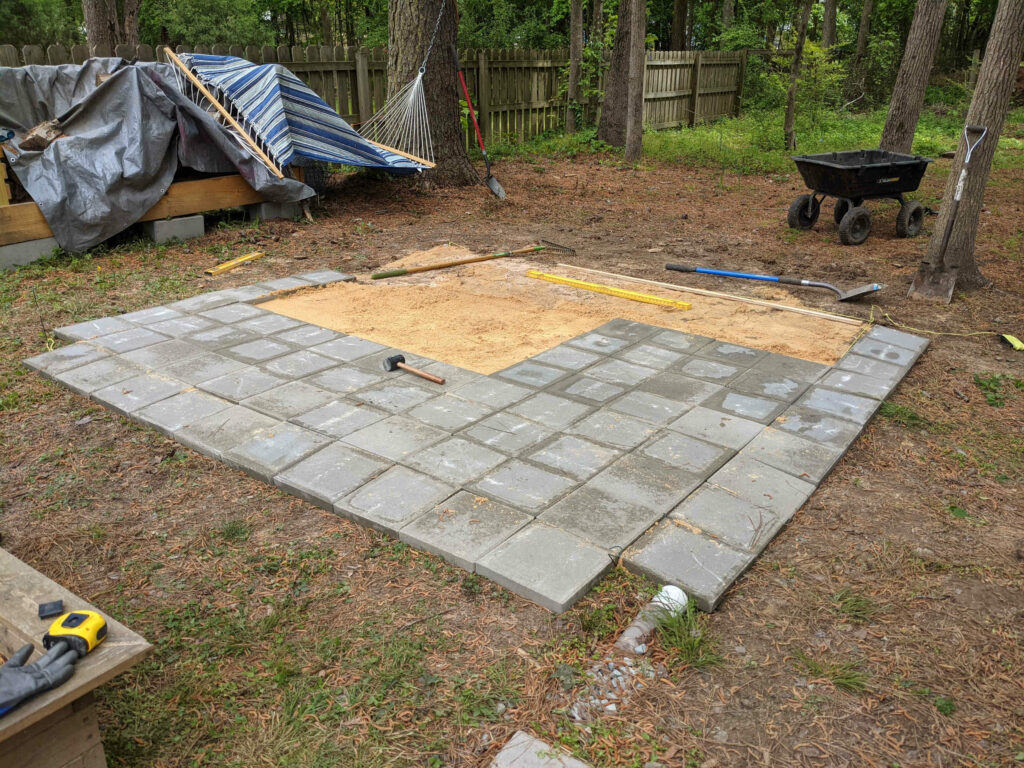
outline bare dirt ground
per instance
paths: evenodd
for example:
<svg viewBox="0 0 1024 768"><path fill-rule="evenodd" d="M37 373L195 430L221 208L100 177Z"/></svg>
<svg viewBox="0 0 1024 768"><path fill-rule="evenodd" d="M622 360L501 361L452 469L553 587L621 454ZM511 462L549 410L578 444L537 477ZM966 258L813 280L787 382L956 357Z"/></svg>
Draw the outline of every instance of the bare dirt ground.
<svg viewBox="0 0 1024 768"><path fill-rule="evenodd" d="M136 629L157 645L153 658L103 689L101 719L111 765L484 766L517 728L563 744L596 766L865 766L996 766L1024 761L1024 516L1019 491L1024 478L1024 353L1012 352L990 332L1023 333L1024 176L1018 168L994 173L977 245L981 267L995 285L941 307L911 303L903 295L927 241L895 239L895 208L875 203L875 232L861 248L842 247L826 210L813 232L786 230L785 209L802 189L798 177L744 177L675 165L631 170L601 155L502 163L495 171L511 195L504 205L477 189L421 193L395 184L352 178L334 188L314 225L279 221L256 228L229 224L188 245L163 248L134 244L92 259L66 260L0 278L0 447L0 532L9 551ZM575 264L681 284L662 267L669 260L822 279L847 287L878 280L892 286L872 303L840 307L846 313L941 332L886 407L818 490L705 624L722 662L699 669L675 663L657 641L649 654L660 676L612 715L581 727L564 715L590 659L603 655L642 602L648 585L617 570L571 612L555 617L501 589L270 488L111 414L23 369L18 361L43 350L48 328L224 287L326 267L361 272L449 239L480 253L524 245L541 237L576 247ZM202 268L258 247L267 257L221 278L202 278ZM949 163L940 159L930 169L918 198L935 207ZM758 285L692 276L694 286L758 296ZM838 308L826 292L802 291L797 300L825 309Z"/></svg>

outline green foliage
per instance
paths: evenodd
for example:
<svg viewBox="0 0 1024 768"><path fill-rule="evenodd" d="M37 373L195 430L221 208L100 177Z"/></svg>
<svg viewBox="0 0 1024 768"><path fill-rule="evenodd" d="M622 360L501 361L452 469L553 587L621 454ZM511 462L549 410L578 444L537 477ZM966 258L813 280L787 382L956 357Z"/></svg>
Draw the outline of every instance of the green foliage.
<svg viewBox="0 0 1024 768"><path fill-rule="evenodd" d="M952 715L958 710L954 700L951 697L937 696L933 701L936 708L941 714L948 716Z"/></svg>
<svg viewBox="0 0 1024 768"><path fill-rule="evenodd" d="M67 2L63 0L4 0L0 5L0 43L12 44L17 47L32 44L45 46L54 43L59 43L68 47L85 41L82 31L82 8L80 2Z"/></svg>
<svg viewBox="0 0 1024 768"><path fill-rule="evenodd" d="M1011 388L1024 392L1024 380L1002 374L974 374L973 379L974 383L982 392L988 405L998 408L1005 405L1007 394L1004 390L1004 384L1009 384Z"/></svg>
<svg viewBox="0 0 1024 768"><path fill-rule="evenodd" d="M906 406L886 401L881 404L879 412L883 417L888 418L900 425L909 428L919 428L924 429L931 425L930 421L921 416L914 410Z"/></svg>
<svg viewBox="0 0 1024 768"><path fill-rule="evenodd" d="M709 617L698 610L691 601L684 612L664 614L658 624L657 631L662 647L668 652L672 667L687 666L700 669L720 664L723 659L717 651L717 640L710 634L708 626Z"/></svg>
<svg viewBox="0 0 1024 768"><path fill-rule="evenodd" d="M815 659L798 650L795 654L798 661L808 675L818 679L827 679L838 689L853 693L859 693L866 690L869 676L862 669L860 661L840 661Z"/></svg>
<svg viewBox="0 0 1024 768"><path fill-rule="evenodd" d="M880 610L876 603L868 597L858 594L847 588L845 588L833 596L831 601L834 609L838 614L847 620L856 623L870 623Z"/></svg>

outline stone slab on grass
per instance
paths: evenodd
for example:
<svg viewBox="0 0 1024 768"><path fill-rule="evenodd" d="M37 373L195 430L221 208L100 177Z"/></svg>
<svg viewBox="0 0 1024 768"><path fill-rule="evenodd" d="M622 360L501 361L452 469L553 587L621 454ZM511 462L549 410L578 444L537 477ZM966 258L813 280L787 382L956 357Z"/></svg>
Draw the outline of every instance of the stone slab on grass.
<svg viewBox="0 0 1024 768"><path fill-rule="evenodd" d="M257 432L233 448L223 453L221 458L226 463L268 483L272 483L275 476L307 456L324 447L330 442L329 438L293 424L278 422L272 426Z"/></svg>
<svg viewBox="0 0 1024 768"><path fill-rule="evenodd" d="M611 495L593 486L587 485L574 491L541 514L539 520L566 531L603 549L621 551L664 515L661 511L652 511L649 507L633 504Z"/></svg>
<svg viewBox="0 0 1024 768"><path fill-rule="evenodd" d="M233 405L228 408L194 420L181 428L174 431L174 438L179 442L201 453L216 458L248 439L260 430L270 428L279 423L276 419L255 412L242 406Z"/></svg>
<svg viewBox="0 0 1024 768"><path fill-rule="evenodd" d="M203 330L214 328L218 325L210 319L192 315L183 315L179 317L162 321L146 326L151 330L170 337L179 338L187 336Z"/></svg>
<svg viewBox="0 0 1024 768"><path fill-rule="evenodd" d="M452 437L424 449L404 459L404 463L425 473L456 486L462 486L490 471L507 459L506 455L459 437Z"/></svg>
<svg viewBox="0 0 1024 768"><path fill-rule="evenodd" d="M858 373L884 382L894 388L906 373L904 368L875 359L855 354L847 353L836 364L836 369Z"/></svg>
<svg viewBox="0 0 1024 768"><path fill-rule="evenodd" d="M120 320L129 322L140 325L145 325L182 316L183 313L165 306L156 306L117 316Z"/></svg>
<svg viewBox="0 0 1024 768"><path fill-rule="evenodd" d="M522 731L517 731L493 759L489 768L592 768L587 764L582 762L565 753L561 748L553 746Z"/></svg>
<svg viewBox="0 0 1024 768"><path fill-rule="evenodd" d="M843 454L843 450L834 446L810 441L795 434L768 426L743 449L743 454L807 482L820 483Z"/></svg>
<svg viewBox="0 0 1024 768"><path fill-rule="evenodd" d="M299 381L291 381L244 400L240 404L270 416L283 420L289 420L336 400L336 395L324 389Z"/></svg>
<svg viewBox="0 0 1024 768"><path fill-rule="evenodd" d="M231 303L198 312L202 316L226 324L239 322L268 314L268 311L246 303Z"/></svg>
<svg viewBox="0 0 1024 768"><path fill-rule="evenodd" d="M721 489L739 498L770 511L782 520L789 520L815 489L814 485L761 462L742 452L708 478L708 485Z"/></svg>
<svg viewBox="0 0 1024 768"><path fill-rule="evenodd" d="M78 342L34 356L25 360L24 364L31 368L43 372L52 376L65 371L91 363L110 356L110 352L95 346L88 342Z"/></svg>
<svg viewBox="0 0 1024 768"><path fill-rule="evenodd" d="M169 337L146 328L138 327L104 336L97 337L94 341L97 345L114 353L121 353L148 346L169 340Z"/></svg>
<svg viewBox="0 0 1024 768"><path fill-rule="evenodd" d="M338 282L344 282L355 281L355 276L334 270L319 270L298 275L297 278L315 285L325 285Z"/></svg>
<svg viewBox="0 0 1024 768"><path fill-rule="evenodd" d="M326 509L333 509L333 505L344 496L391 467L390 462L361 452L337 442L332 442L325 447L306 457L275 477L274 482L278 487Z"/></svg>
<svg viewBox="0 0 1024 768"><path fill-rule="evenodd" d="M412 520L454 494L457 489L438 480L404 466L394 466L364 485L335 505L335 511L378 530L396 535L400 529Z"/></svg>
<svg viewBox="0 0 1024 768"><path fill-rule="evenodd" d="M116 356L101 359L88 364L68 369L60 373L54 374L54 378L77 393L88 396L92 392L143 373L144 369L140 366Z"/></svg>
<svg viewBox="0 0 1024 768"><path fill-rule="evenodd" d="M880 406L880 402L876 399L828 389L820 386L815 386L808 390L798 401L799 405L862 425L866 423Z"/></svg>
<svg viewBox="0 0 1024 768"><path fill-rule="evenodd" d="M91 398L124 415L130 415L142 408L182 392L187 386L183 382L154 374L147 373L138 375L94 392Z"/></svg>
<svg viewBox="0 0 1024 768"><path fill-rule="evenodd" d="M844 451L860 432L861 426L852 422L829 415L797 404L788 408L784 413L773 422L773 427Z"/></svg>
<svg viewBox="0 0 1024 768"><path fill-rule="evenodd" d="M741 551L696 532L688 526L670 518L660 522L624 552L623 561L626 568L649 577L658 584L672 584L681 588L703 610L712 611L732 584L755 559L755 555Z"/></svg>
<svg viewBox="0 0 1024 768"><path fill-rule="evenodd" d="M522 529L480 559L476 565L476 572L519 595L535 602L556 613L564 612L595 584L614 563L607 552L560 529L535 521Z"/></svg>
<svg viewBox="0 0 1024 768"><path fill-rule="evenodd" d="M437 554L452 564L472 572L477 561L532 520L530 515L498 502L461 491L437 506L419 516L399 531L399 539L413 546Z"/></svg>
<svg viewBox="0 0 1024 768"><path fill-rule="evenodd" d="M909 368L921 353L903 347L880 341L866 336L851 347L850 353L860 355L903 368Z"/></svg>
<svg viewBox="0 0 1024 768"><path fill-rule="evenodd" d="M512 460L489 472L471 487L482 495L488 497L495 497L507 503L535 514L552 503L576 484L574 480L564 476L518 460Z"/></svg>
<svg viewBox="0 0 1024 768"><path fill-rule="evenodd" d="M184 299L180 300L168 305L169 308L182 313L196 313L222 306L232 303L232 299L223 295L218 292L207 292Z"/></svg>
<svg viewBox="0 0 1024 768"><path fill-rule="evenodd" d="M776 534L786 521L767 510L715 487L705 485L690 495L669 514L672 520L682 520L732 547L758 554Z"/></svg>
<svg viewBox="0 0 1024 768"><path fill-rule="evenodd" d="M87 321L55 329L52 333L59 338L70 341L90 340L97 337L130 330L134 327L131 323L117 317L105 317Z"/></svg>
<svg viewBox="0 0 1024 768"><path fill-rule="evenodd" d="M398 415L377 422L344 436L343 441L355 447L394 461L398 461L448 436L445 431L421 423L407 417Z"/></svg>
<svg viewBox="0 0 1024 768"><path fill-rule="evenodd" d="M161 370L168 366L181 362L204 352L203 348L183 339L174 339L169 341L163 342L122 353L121 358L152 370Z"/></svg>
<svg viewBox="0 0 1024 768"><path fill-rule="evenodd" d="M135 418L165 434L170 435L196 422L232 407L231 403L220 398L194 390L187 390L136 411Z"/></svg>
<svg viewBox="0 0 1024 768"><path fill-rule="evenodd" d="M925 337L918 336L884 326L875 325L866 336L872 340L905 348L920 354L929 345L929 340Z"/></svg>
<svg viewBox="0 0 1024 768"><path fill-rule="evenodd" d="M738 450L755 437L764 427L760 423L700 406L696 406L670 425L670 429L722 446Z"/></svg>
<svg viewBox="0 0 1024 768"><path fill-rule="evenodd" d="M340 400L331 401L290 419L295 423L331 437L339 439L389 417L388 413L371 407Z"/></svg>

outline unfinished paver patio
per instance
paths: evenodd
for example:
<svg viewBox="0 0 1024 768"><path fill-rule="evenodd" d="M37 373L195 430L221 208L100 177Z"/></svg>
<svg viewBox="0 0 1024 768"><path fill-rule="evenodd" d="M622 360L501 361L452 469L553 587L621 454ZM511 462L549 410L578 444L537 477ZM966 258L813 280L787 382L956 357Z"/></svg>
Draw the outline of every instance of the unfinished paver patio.
<svg viewBox="0 0 1024 768"><path fill-rule="evenodd" d="M570 607L615 563L685 589L704 610L710 610L809 497L926 348L928 340L888 328L872 327L833 367L633 321L617 319L488 376L406 353L407 362L447 378L439 387L381 367L381 360L401 350L275 314L258 305L273 293L353 279L339 272L323 271L193 297L167 306L84 322L55 331L73 344L28 359L26 364L86 397L303 499L438 555L559 613Z"/></svg>

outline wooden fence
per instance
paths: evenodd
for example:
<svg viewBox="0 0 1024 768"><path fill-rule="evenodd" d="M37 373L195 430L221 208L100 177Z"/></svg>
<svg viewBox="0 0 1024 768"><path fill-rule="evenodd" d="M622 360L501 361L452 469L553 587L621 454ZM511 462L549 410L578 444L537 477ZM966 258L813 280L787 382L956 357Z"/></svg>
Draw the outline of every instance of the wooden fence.
<svg viewBox="0 0 1024 768"><path fill-rule="evenodd" d="M460 51L460 58L486 140L511 139L520 141L560 127L564 119L565 101L563 84L569 57L566 50L470 50ZM646 54L644 124L655 129L676 128L740 112L747 52L691 51L652 51ZM386 100L387 63L385 50L336 46L180 46L175 51L238 56L257 63L280 62L293 71L350 123L364 123ZM28 45L19 51L12 45L0 45L0 66L80 63L91 56L114 56L151 62L161 55L150 45L105 47L73 46L70 50L58 44L44 48Z"/></svg>

